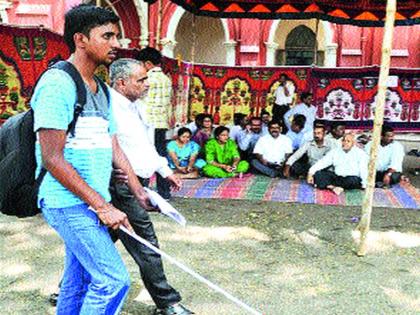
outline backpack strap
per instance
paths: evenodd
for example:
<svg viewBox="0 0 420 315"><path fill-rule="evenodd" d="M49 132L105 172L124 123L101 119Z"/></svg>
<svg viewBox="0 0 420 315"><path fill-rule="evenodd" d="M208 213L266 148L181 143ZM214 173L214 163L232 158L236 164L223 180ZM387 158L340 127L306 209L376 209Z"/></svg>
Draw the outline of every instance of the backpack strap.
<svg viewBox="0 0 420 315"><path fill-rule="evenodd" d="M66 134L70 134L74 137L75 128L78 118L82 112L85 104L86 104L86 99L87 93L85 85L83 80L80 74L73 64L67 61L58 61L43 72L43 74L51 69L59 69L69 74L75 83L76 87L77 96L76 103L74 108L74 112L73 119L69 125ZM45 175L46 175L47 171L44 167L41 167L40 173L36 179L35 184L37 188L39 188ZM108 90L106 88L106 93L109 94ZM105 85L101 80L100 82Z"/></svg>
<svg viewBox="0 0 420 315"><path fill-rule="evenodd" d="M74 136L75 128L78 118L82 112L85 104L86 104L87 91L86 90L85 84L80 74L73 64L67 61L59 61L50 67L50 69L59 69L63 71L70 75L74 82L76 86L77 97L75 106L74 111L73 119L69 125L67 130L67 134Z"/></svg>

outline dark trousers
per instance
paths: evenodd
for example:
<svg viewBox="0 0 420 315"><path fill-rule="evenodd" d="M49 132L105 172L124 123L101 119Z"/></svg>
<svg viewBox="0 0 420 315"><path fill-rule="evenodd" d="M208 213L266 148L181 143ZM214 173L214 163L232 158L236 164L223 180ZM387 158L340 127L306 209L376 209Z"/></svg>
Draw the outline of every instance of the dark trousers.
<svg viewBox="0 0 420 315"><path fill-rule="evenodd" d="M255 158L256 159L252 159L251 162L252 167L260 173L261 173L272 178L278 177L282 176L282 167L273 165L266 165L262 164L259 160Z"/></svg>
<svg viewBox="0 0 420 315"><path fill-rule="evenodd" d="M158 308L163 308L176 303L181 300L180 294L173 288L169 285L165 275L162 263L161 256L118 229L115 233L130 254L139 266L141 277L146 288L150 294L154 302ZM125 184L111 184L110 190L112 197L112 204L119 209L127 214L130 223L137 234L148 241L155 246L159 247L157 238L155 233L154 228L147 211L140 207L138 203ZM148 181L140 180L144 186L148 186Z"/></svg>
<svg viewBox="0 0 420 315"><path fill-rule="evenodd" d="M328 185L331 185L344 188L345 189L361 189L361 178L356 176L347 176L345 177L336 175L334 172L326 170L322 170L314 173L314 183L316 188L322 189L326 189Z"/></svg>
<svg viewBox="0 0 420 315"><path fill-rule="evenodd" d="M290 169L291 176L295 177L297 178L302 176L306 176L311 166L310 166L307 155L304 155L291 166Z"/></svg>
<svg viewBox="0 0 420 315"><path fill-rule="evenodd" d="M398 184L399 183L401 179L402 173L398 172L393 172L391 176L391 180L390 185ZM383 183L383 178L387 172L388 171L377 171L376 173L375 182L378 183Z"/></svg>
<svg viewBox="0 0 420 315"><path fill-rule="evenodd" d="M155 146L158 153L160 155L166 158L167 154L166 143L166 135L167 129L155 129ZM160 175L161 174L156 173L156 177L157 189L158 192L163 198L168 199L171 197L170 190L170 186L169 182Z"/></svg>
<svg viewBox="0 0 420 315"><path fill-rule="evenodd" d="M273 121L277 121L282 123L283 124L283 128L282 132L284 135L287 131L287 128L284 123L284 116L286 112L290 109L290 106L288 105L280 105L274 104L272 110L272 115L273 113L272 119Z"/></svg>

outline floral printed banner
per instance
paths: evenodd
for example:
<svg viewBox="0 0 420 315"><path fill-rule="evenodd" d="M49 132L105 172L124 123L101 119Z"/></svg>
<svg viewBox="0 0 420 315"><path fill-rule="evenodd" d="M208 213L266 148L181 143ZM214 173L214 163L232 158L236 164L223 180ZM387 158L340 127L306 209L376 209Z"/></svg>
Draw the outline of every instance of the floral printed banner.
<svg viewBox="0 0 420 315"><path fill-rule="evenodd" d="M279 83L279 76L284 73L295 87L294 103L299 102L299 94L304 91L314 92L314 103L317 107L317 118L327 121L344 121L347 126L357 128L369 128L372 124L376 101L379 67L349 68L351 69L335 68L330 69L313 67L233 67L192 64L165 57L163 64L165 72L172 77L173 91L171 126L177 126L193 119L196 114L204 112L212 114L216 123L223 124L232 124L234 113L243 113L250 116L260 115L262 110L271 111L274 99L273 94ZM69 52L61 36L45 29L15 27L0 25L0 111L0 122L18 112L25 110L33 87L38 77L47 67L51 61L68 58ZM385 120L400 130L420 131L420 69L391 69L390 74L398 77L398 86L388 88L385 109ZM126 49L120 51L120 57L133 57L136 49ZM100 68L97 73L106 80L107 76L107 68Z"/></svg>
<svg viewBox="0 0 420 315"><path fill-rule="evenodd" d="M343 68L330 69L313 67L232 67L201 65L195 64L191 76L187 79L191 82L190 93L189 120L193 120L195 115L202 112L211 114L216 122L224 125L233 123L233 113L243 113L249 116L258 116L263 109L270 112L274 101L273 95L279 83L280 74L285 74L290 82L295 86L294 105L299 101L300 92L312 92L314 96L314 104L317 108L317 118L326 122L337 121L343 121L349 128L368 128L372 127L377 93L377 85L379 73L379 67L368 67L347 69ZM387 92L385 110L385 120L399 130L414 131L420 131L420 69L391 69L390 76L397 76L398 86L389 88ZM169 62L167 68L167 72L174 73ZM182 63L181 68L190 64Z"/></svg>

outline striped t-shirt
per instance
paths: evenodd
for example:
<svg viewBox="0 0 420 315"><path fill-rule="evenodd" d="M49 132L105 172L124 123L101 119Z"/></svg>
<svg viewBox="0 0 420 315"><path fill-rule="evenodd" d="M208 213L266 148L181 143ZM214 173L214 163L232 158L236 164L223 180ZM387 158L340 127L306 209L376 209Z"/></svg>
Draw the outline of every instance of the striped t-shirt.
<svg viewBox="0 0 420 315"><path fill-rule="evenodd" d="M75 136L68 135L64 150L64 157L75 169L84 180L108 202L111 198L108 190L112 167L112 144L111 135L115 133L115 125L105 92L98 86L98 91L95 95L87 87L86 103L83 111L78 119L75 130ZM38 83L31 101L31 105L34 111L34 130L47 129L67 130L68 126L73 119L75 102L77 97L75 83L67 73L58 69L52 69L45 73ZM59 183L51 174L47 173L41 185L37 201L43 201L43 206L50 208L61 208L68 207L83 203L83 201ZM37 139L36 145L37 175L40 171L41 159L40 145Z"/></svg>

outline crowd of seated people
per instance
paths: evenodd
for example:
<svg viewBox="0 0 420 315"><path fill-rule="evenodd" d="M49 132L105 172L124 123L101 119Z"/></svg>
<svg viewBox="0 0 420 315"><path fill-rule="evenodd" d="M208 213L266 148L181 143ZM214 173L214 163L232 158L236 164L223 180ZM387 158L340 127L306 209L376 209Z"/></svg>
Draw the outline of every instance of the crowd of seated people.
<svg viewBox="0 0 420 315"><path fill-rule="evenodd" d="M249 171L271 177L306 179L308 183L319 189L328 189L339 195L346 189L366 189L368 159L371 143L367 143L364 148L360 148L353 133L347 132L344 122L334 122L327 126L321 122L314 120L315 110L311 103L313 96L309 93L302 93L302 102L290 110L284 117L291 122L287 134L282 134L285 128L283 121L274 121L268 112L262 111L259 117L249 117L241 113L234 114L234 126L214 126L212 116L208 114L198 114L195 119L196 131L192 132L187 128L181 128L178 132L178 137L168 144L168 159L170 167L183 178L195 178L201 175L215 178L236 177ZM407 179L402 174L402 163L404 156L403 146L395 140L393 128L384 125L382 132L377 161L376 187L387 187Z"/></svg>

